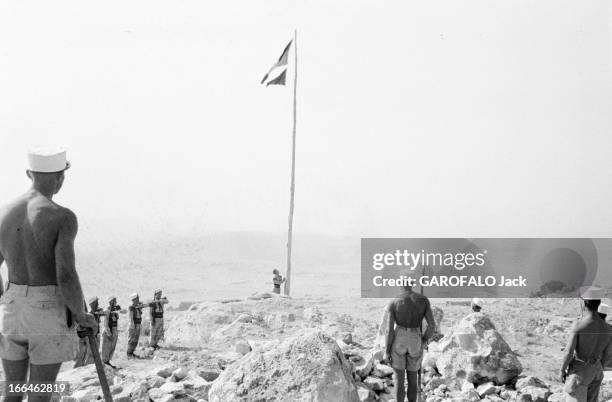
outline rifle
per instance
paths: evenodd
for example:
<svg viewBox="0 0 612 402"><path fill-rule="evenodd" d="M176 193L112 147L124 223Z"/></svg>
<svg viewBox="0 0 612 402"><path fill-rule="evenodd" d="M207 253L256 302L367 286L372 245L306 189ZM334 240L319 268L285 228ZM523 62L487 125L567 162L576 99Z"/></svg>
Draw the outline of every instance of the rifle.
<svg viewBox="0 0 612 402"><path fill-rule="evenodd" d="M101 360L96 339L93 332L92 328L84 328L80 327L82 328L77 328L77 334L80 338L87 337L91 353L94 359L95 365L99 380L103 393L105 402L113 402L111 393L104 369L104 366Z"/></svg>

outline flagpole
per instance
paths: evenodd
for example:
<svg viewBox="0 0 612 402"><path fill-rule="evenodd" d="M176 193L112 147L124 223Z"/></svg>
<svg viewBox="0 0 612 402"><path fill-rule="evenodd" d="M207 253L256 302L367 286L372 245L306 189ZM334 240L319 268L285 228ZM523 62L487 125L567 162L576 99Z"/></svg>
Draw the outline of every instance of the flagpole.
<svg viewBox="0 0 612 402"><path fill-rule="evenodd" d="M297 28L294 32L294 74L293 101L293 118L292 141L291 175L290 196L290 200L288 226L287 257L287 264L285 277L286 279L284 290L284 295L290 295L291 283L291 266L292 244L293 221L294 205L295 181L295 163L296 141L296 115L297 105L296 101L297 95L297 71L298 67L297 60Z"/></svg>

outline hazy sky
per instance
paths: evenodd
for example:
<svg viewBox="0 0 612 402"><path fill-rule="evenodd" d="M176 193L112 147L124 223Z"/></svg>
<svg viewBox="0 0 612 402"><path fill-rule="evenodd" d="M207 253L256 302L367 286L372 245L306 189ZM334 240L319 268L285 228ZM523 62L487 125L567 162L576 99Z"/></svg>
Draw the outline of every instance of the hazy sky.
<svg viewBox="0 0 612 402"><path fill-rule="evenodd" d="M84 1L57 2L8 1L0 4L0 200L2 204L27 188L24 152L32 144L66 145L73 166L57 201L75 209L84 225L116 221L150 228L259 231L282 232L287 228L292 87L261 87L259 81L297 29L299 58L296 231L361 236L508 236L612 236L612 130L611 15L609 1L359 1Z"/></svg>

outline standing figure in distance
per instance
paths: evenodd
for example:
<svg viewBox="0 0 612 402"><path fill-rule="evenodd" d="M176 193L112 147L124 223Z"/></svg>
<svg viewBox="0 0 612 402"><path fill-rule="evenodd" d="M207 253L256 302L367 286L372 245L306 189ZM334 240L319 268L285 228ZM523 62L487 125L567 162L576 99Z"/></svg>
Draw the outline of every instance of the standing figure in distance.
<svg viewBox="0 0 612 402"><path fill-rule="evenodd" d="M127 357L130 358L135 358L139 357L134 353L138 345L141 330L142 316L142 309L147 306L140 303L139 296L137 293L134 293L129 296L133 304L129 306L129 325L128 334Z"/></svg>
<svg viewBox="0 0 612 402"><path fill-rule="evenodd" d="M278 270L279 269L274 269L273 272L274 275L273 280L273 293L280 294L281 286L281 284L285 282L287 278L283 278L280 274Z"/></svg>

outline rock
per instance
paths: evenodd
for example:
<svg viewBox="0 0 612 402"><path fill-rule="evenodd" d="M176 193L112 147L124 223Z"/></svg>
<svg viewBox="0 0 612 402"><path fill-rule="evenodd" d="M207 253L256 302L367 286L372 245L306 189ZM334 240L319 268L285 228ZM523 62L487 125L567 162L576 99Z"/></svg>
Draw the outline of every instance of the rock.
<svg viewBox="0 0 612 402"><path fill-rule="evenodd" d="M355 366L355 370L358 375L362 378L366 378L372 371L374 367L375 360L381 361L383 358L383 351L379 349L373 349L366 353L363 357L363 362Z"/></svg>
<svg viewBox="0 0 612 402"><path fill-rule="evenodd" d="M529 395L533 402L546 402L549 396L553 393L546 388L543 388L535 386L528 386L519 390L519 395Z"/></svg>
<svg viewBox="0 0 612 402"><path fill-rule="evenodd" d="M526 387L531 386L548 389L549 388L543 381L536 377L532 376L519 376L516 382L515 387L518 391Z"/></svg>
<svg viewBox="0 0 612 402"><path fill-rule="evenodd" d="M481 385L476 388L476 390L478 393L480 397L485 397L484 396L493 394L498 392L498 388L492 383L490 382Z"/></svg>
<svg viewBox="0 0 612 402"><path fill-rule="evenodd" d="M175 396L179 396L184 395L186 394L185 387L184 383L174 382L166 382L166 383L162 385L159 389L161 391L165 394L171 394Z"/></svg>
<svg viewBox="0 0 612 402"><path fill-rule="evenodd" d="M357 386L358 397L360 402L375 402L376 400L376 394L368 387L364 384L362 383L358 383Z"/></svg>
<svg viewBox="0 0 612 402"><path fill-rule="evenodd" d="M99 387L100 385L96 369L93 364L73 369L67 370L59 373L57 379L59 381L67 382L71 391L76 391L92 387ZM115 371L110 367L105 365L104 370L109 384L114 383Z"/></svg>
<svg viewBox="0 0 612 402"><path fill-rule="evenodd" d="M147 389L153 388L158 388L165 383L165 379L162 377L156 374L149 376L146 379Z"/></svg>
<svg viewBox="0 0 612 402"><path fill-rule="evenodd" d="M314 306L313 307L309 307L305 309L304 310L303 316L306 321L313 323L321 323L322 321L322 314L319 309L318 307Z"/></svg>
<svg viewBox="0 0 612 402"><path fill-rule="evenodd" d="M236 321L238 322L245 323L250 323L253 321L253 317L250 314L242 313L237 317Z"/></svg>
<svg viewBox="0 0 612 402"><path fill-rule="evenodd" d="M475 388L475 386L470 382L467 381L462 384L461 391L465 393L469 392L470 390L474 390Z"/></svg>
<svg viewBox="0 0 612 402"><path fill-rule="evenodd" d="M245 355L251 351L251 347L247 341L241 340L236 343L235 348L235 352L241 355Z"/></svg>
<svg viewBox="0 0 612 402"><path fill-rule="evenodd" d="M529 394L521 394L517 397L516 401L519 402L534 402Z"/></svg>
<svg viewBox="0 0 612 402"><path fill-rule="evenodd" d="M392 376L394 372L393 368L383 364L377 363L376 363L373 368L372 375L379 378L383 378Z"/></svg>
<svg viewBox="0 0 612 402"><path fill-rule="evenodd" d="M148 396L151 400L155 401L159 401L165 394L163 391L158 388L153 388L148 391Z"/></svg>
<svg viewBox="0 0 612 402"><path fill-rule="evenodd" d="M98 390L90 389L83 389L75 392L71 395L72 397L73 398L79 402L85 402L94 401L98 399L98 394L99 394Z"/></svg>
<svg viewBox="0 0 612 402"><path fill-rule="evenodd" d="M464 396L468 401L473 402L480 401L481 398L480 397L478 393L475 389L471 389L466 392L463 393Z"/></svg>
<svg viewBox="0 0 612 402"><path fill-rule="evenodd" d="M500 397L505 400L515 400L519 392L507 389L500 392Z"/></svg>
<svg viewBox="0 0 612 402"><path fill-rule="evenodd" d="M253 351L226 369L213 383L209 393L209 401L214 402L256 400L307 400L315 402L332 401L358 401L357 388L352 376L350 363L346 360L333 338L320 331L303 330L294 336L285 339L275 348L263 351Z"/></svg>
<svg viewBox="0 0 612 402"><path fill-rule="evenodd" d="M344 343L348 345L353 344L353 338L351 333L349 332L342 334L342 338L341 339Z"/></svg>
<svg viewBox="0 0 612 402"><path fill-rule="evenodd" d="M170 377L175 369L175 367L171 365L166 365L155 370L155 374L163 378L167 378Z"/></svg>
<svg viewBox="0 0 612 402"><path fill-rule="evenodd" d="M219 374L220 376L221 370L219 369L210 368L206 368L204 369L200 369L199 371L199 375L207 381L213 381L218 378Z"/></svg>
<svg viewBox="0 0 612 402"><path fill-rule="evenodd" d="M382 379L374 377L369 376L363 380L363 383L370 388L375 391L380 392L384 390L384 382Z"/></svg>
<svg viewBox="0 0 612 402"><path fill-rule="evenodd" d="M446 336L439 343L438 348L440 352L436 359L436 368L444 377L453 378L465 376L468 381L477 384L492 382L498 385L508 384L522 372L522 366L517 356L511 349L496 329L488 317L482 313L472 313L467 316Z"/></svg>
<svg viewBox="0 0 612 402"><path fill-rule="evenodd" d="M558 392L551 394L548 398L548 402L561 402L566 400L566 394L563 392Z"/></svg>
<svg viewBox="0 0 612 402"><path fill-rule="evenodd" d="M180 381L184 379L187 375L188 374L188 370L186 368L182 367L177 369L172 372L172 376L178 381Z"/></svg>

